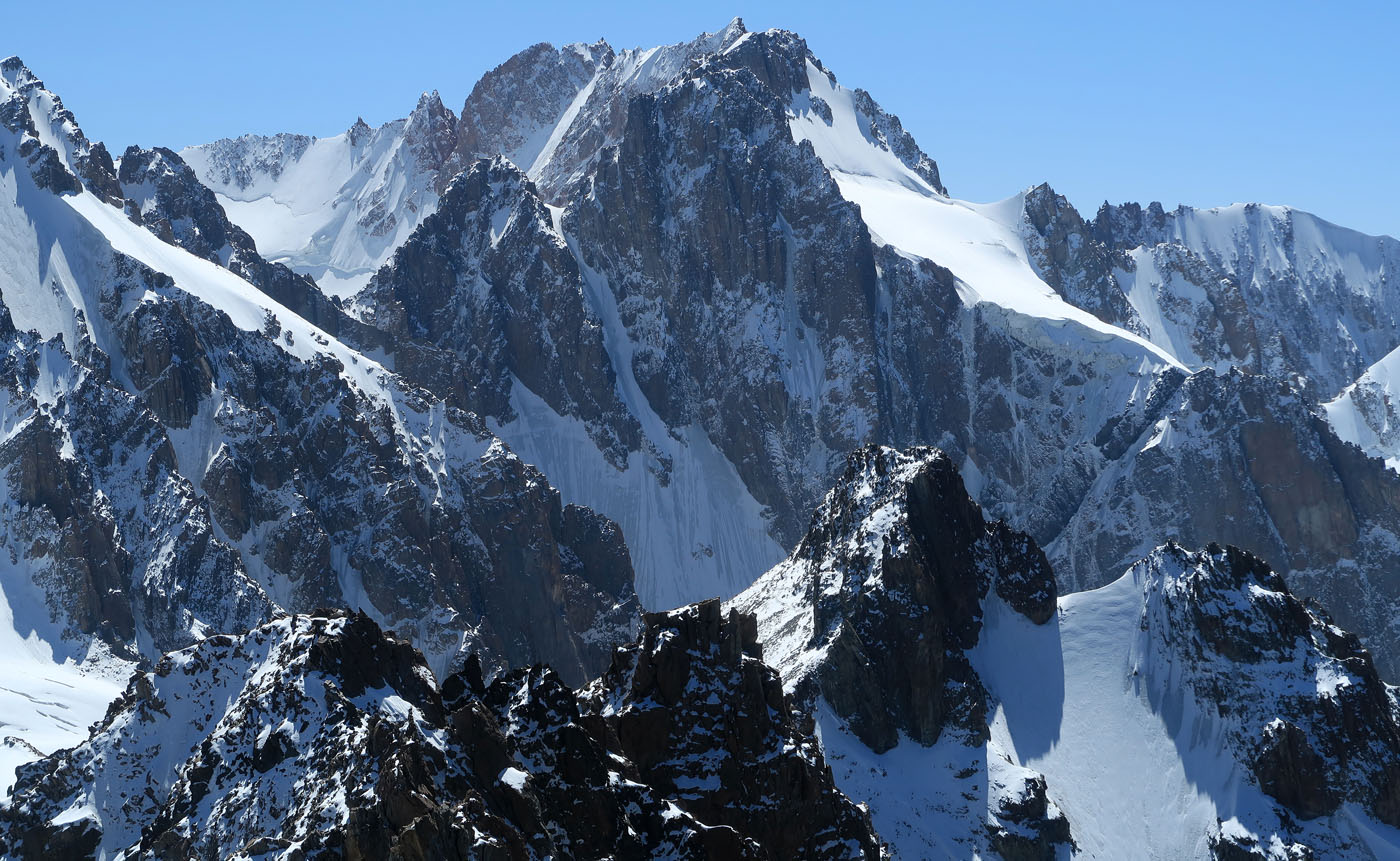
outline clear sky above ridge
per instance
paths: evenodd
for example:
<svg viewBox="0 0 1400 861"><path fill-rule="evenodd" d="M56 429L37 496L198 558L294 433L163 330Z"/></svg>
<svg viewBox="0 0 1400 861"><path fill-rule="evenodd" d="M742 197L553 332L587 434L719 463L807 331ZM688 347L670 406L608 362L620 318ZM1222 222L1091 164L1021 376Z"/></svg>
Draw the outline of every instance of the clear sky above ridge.
<svg viewBox="0 0 1400 861"><path fill-rule="evenodd" d="M843 84L863 87L898 116L939 165L948 189L957 197L991 201L1046 180L1089 217L1103 199L1209 206L1244 201L1289 204L1366 232L1400 236L1400 57L1400 5L1223 2L1139 3L880 3L796 2L720 4L588 3L471 4L446 2L242 3L10 3L0 15L0 55L17 54L67 103L91 137L106 141L116 154L129 143L178 147L248 132L340 133L359 115L376 124L407 114L422 90L437 89L456 111L480 74L532 43L608 40L616 48L670 43L723 27L736 14L752 29L780 27L797 31Z"/></svg>

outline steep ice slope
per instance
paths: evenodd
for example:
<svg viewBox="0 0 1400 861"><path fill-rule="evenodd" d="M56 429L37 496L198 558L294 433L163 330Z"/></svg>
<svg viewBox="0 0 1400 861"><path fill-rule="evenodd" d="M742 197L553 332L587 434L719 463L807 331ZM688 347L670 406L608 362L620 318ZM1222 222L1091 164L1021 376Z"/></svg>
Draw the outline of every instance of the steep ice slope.
<svg viewBox="0 0 1400 861"><path fill-rule="evenodd" d="M1076 839L1083 854L1096 858L1120 857L1124 846L1141 845L1144 858L1194 858L1206 855L1208 834L1215 828L1217 810L1208 793L1243 790L1236 766L1223 760L1220 740L1194 700L1184 704L1186 744L1195 748L1190 775L1172 733L1147 704L1136 686L1129 648L1134 641L1142 605L1142 582L1130 573L1103 589L1061 597L1057 623L1041 628L1025 625L995 602L987 608L985 636L975 662L991 694L1000 700L991 726L993 743L1023 764L1043 772L1054 786L1058 803L1076 825ZM1192 723L1203 720L1204 738L1190 739Z"/></svg>
<svg viewBox="0 0 1400 861"><path fill-rule="evenodd" d="M34 329L46 338L61 333L69 344L75 341L77 332L74 310L81 310L88 319L99 317L84 289L96 271L89 245L102 240L95 230L83 228L58 197L39 187L12 164L0 164L0 276L3 280L4 299L16 326L22 330ZM22 285L36 285L41 289L20 289Z"/></svg>
<svg viewBox="0 0 1400 861"><path fill-rule="evenodd" d="M547 474L566 500L595 509L620 525L637 572L637 593L646 608L667 608L715 597L729 598L750 584L752 571L764 569L783 557L783 549L768 532L764 508L753 499L736 470L698 426L667 431L647 408L651 421L643 422L647 449L629 453L624 469L612 464L600 453L582 421L558 413L517 380L510 399L516 417L506 423L491 421L490 426L523 459ZM609 338L609 350L628 350L624 333Z"/></svg>
<svg viewBox="0 0 1400 861"><path fill-rule="evenodd" d="M1157 551L1105 588L1061 597L1057 624L1035 629L1002 608L989 607L983 641L974 660L998 707L991 724L992 738L1020 764L1045 773L1074 828L1079 849L1086 857L1121 858L1124 846L1139 846L1143 858L1208 857L1212 840L1229 837L1257 840L1270 858L1290 841L1345 850L1351 858L1400 856L1400 829L1380 824L1357 803L1335 801L1322 819L1315 812L1292 821L1261 788L1262 765L1241 758L1240 745L1256 742L1263 727L1298 720L1321 750L1336 749L1291 710L1320 702L1326 715L1347 707L1339 704L1364 686L1350 659L1271 627L1260 607L1287 601L1276 585L1245 578L1237 592L1224 592L1222 606L1202 602L1201 585L1221 574L1202 575L1211 566L1239 565L1217 548L1215 558L1170 548ZM1385 755L1352 741L1342 752L1371 768L1382 768ZM1233 690L1218 690L1214 700L1202 696L1212 659ZM1190 613L1219 627L1186 628ZM1327 638L1342 633L1323 624ZM1316 774L1302 782L1333 780ZM1229 662L1216 656L1236 649Z"/></svg>
<svg viewBox="0 0 1400 861"><path fill-rule="evenodd" d="M511 392L516 419L492 429L556 482L569 499L602 512L621 525L638 572L638 593L647 608L667 608L715 597L730 598L751 583L751 572L767 568L783 557L783 550L767 529L767 514L745 486L742 477L701 427L667 428L637 384L633 362L636 346L619 313L616 297L604 276L582 265L580 274L588 306L602 326L604 345L613 368L617 370L617 392L628 411L639 423L645 442L642 449L630 452L623 470L606 461L579 420L560 415L517 380Z"/></svg>

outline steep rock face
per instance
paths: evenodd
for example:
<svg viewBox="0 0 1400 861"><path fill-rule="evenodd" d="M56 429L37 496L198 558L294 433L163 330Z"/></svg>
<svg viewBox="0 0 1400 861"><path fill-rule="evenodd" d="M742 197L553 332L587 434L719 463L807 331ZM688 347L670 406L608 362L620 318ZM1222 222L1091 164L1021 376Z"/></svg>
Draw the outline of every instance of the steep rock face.
<svg viewBox="0 0 1400 861"><path fill-rule="evenodd" d="M1319 605L1298 600L1266 564L1244 551L1212 545L1195 554L1170 544L1142 562L1143 606L1136 662L1148 700L1162 709L1182 685L1219 716L1230 753L1257 786L1287 812L1280 821L1289 839L1306 843L1321 838L1302 824L1290 829L1291 814L1303 823L1337 813L1343 803L1354 802L1378 821L1394 826L1400 819L1400 705L1395 689L1382 682L1370 655L1355 636L1333 625ZM1327 840L1313 848L1326 852Z"/></svg>
<svg viewBox="0 0 1400 861"><path fill-rule="evenodd" d="M875 129L860 144L931 195L940 189L926 156L910 157L892 129L880 131L874 106L834 84L799 38L777 31L751 34L698 62L672 88L634 99L617 148L605 150L572 192L559 224L582 267L584 296L600 321L621 397L644 428L665 427L665 434L647 431L643 448L658 455L647 467L665 482L685 482L684 458L710 444L733 466L780 546L795 541L845 451L874 438L904 443L934 440L988 467L981 489L990 504L1018 499L1019 522L1048 541L1067 520L1104 461L1091 444L1103 418L1091 412L1105 400L1123 405L1151 383L1156 358L1135 347L1119 355L1073 354L999 309L965 306L954 274L876 243L829 173L830 163L792 135L819 135L802 120ZM735 549L735 537L717 528L674 554L693 588L653 588L655 555L643 553L644 598L653 604L732 592L753 575L733 570L769 553L763 546ZM566 441L540 442L538 417L499 429L551 475L571 476L579 459L558 456ZM598 489L609 481L561 481L567 494L621 519L629 535L649 537L659 526L636 518ZM666 436L699 427L706 439L674 455ZM842 100L844 113L822 121L815 89ZM1025 500L1028 485L1043 489Z"/></svg>
<svg viewBox="0 0 1400 861"><path fill-rule="evenodd" d="M724 28L712 33L703 33L693 40L649 49L606 50L591 77L582 87L530 164L521 164L551 203L563 203L567 186L581 175L603 150L619 141L627 124L630 101L640 95L656 92L679 80L701 59L735 45L746 34L742 21L736 18ZM596 46L578 46L574 50L596 51Z"/></svg>
<svg viewBox="0 0 1400 861"><path fill-rule="evenodd" d="M615 376L607 357L601 325L586 301L578 266L561 237L552 228L550 214L528 179L507 160L479 161L451 183L438 207L355 301L364 307L364 320L405 341L417 339L459 354L463 372L471 381L471 408L507 422L515 417L509 399L516 379L560 413L580 417L614 462L625 463L626 452L638 446L639 427L618 399Z"/></svg>
<svg viewBox="0 0 1400 861"><path fill-rule="evenodd" d="M833 789L813 741L793 724L772 670L756 689L741 671L737 626L752 631L752 619L720 622L716 605L650 621L649 636L690 629L690 667L667 661L656 677L660 685L698 683L720 704L714 714L745 714L774 708L775 727L743 738L759 772L801 780L772 783L761 797L737 770L721 770L698 791L678 786L659 763L636 763L626 758L627 716L659 704L636 700L629 682L576 694L544 667L515 671L484 685L475 661L440 690L421 658L407 643L387 637L364 615L291 616L238 636L218 636L164 658L152 672L138 675L85 744L25 767L0 829L5 851L13 857L90 857L125 851L156 858L225 857L240 851L273 857L424 858L529 857L545 855L702 858L879 857L880 847L857 808ZM708 722L682 702L662 706L680 731L715 731L703 744L740 740L738 723ZM731 798L749 798L750 807L725 808Z"/></svg>
<svg viewBox="0 0 1400 861"><path fill-rule="evenodd" d="M671 89L633 101L622 145L603 154L585 190L581 187L562 217L564 232L579 243L581 261L604 279L632 346L628 374L657 416L669 426L701 425L743 476L760 504L809 506L813 498L794 460L820 463L859 444L871 431L881 393L870 317L879 293L868 235L853 209L845 206L812 151L799 149L786 133L785 104L735 57L732 68L712 63ZM780 543L797 538L787 518L778 521ZM840 346L846 362L827 364L820 358ZM801 67L802 53L778 58Z"/></svg>
<svg viewBox="0 0 1400 861"><path fill-rule="evenodd" d="M528 173L545 150L570 109L600 70L613 64L617 55L604 40L593 44L571 44L557 49L546 42L531 46L482 76L472 89L461 112L456 144L458 164L464 168L479 158L502 156Z"/></svg>
<svg viewBox="0 0 1400 861"><path fill-rule="evenodd" d="M822 696L864 742L878 754L896 745L902 735L924 746L934 744L950 721L976 734L985 723L984 692L964 654L978 642L982 603L994 581L997 594L1037 624L1045 622L1054 610L1054 574L1034 541L998 522L987 525L946 454L930 449L895 450L872 446L857 451L849 458L846 470L814 516L810 530L788 560L735 602L753 609L764 619L764 639L788 657L793 649L822 651L813 673L779 660L790 684L808 687L807 696Z"/></svg>
<svg viewBox="0 0 1400 861"><path fill-rule="evenodd" d="M567 518L580 537L577 552L566 538L566 513L556 491L491 436L477 417L434 401L424 393L386 378L384 388L367 387L348 372L343 360L319 353L302 360L273 345L280 339L296 339L273 318L264 331L245 332L215 310L171 286L160 301L146 301L120 326L127 333L123 355L133 381L156 378L140 392L177 435L181 471L210 498L217 524L271 594L286 608L298 610L341 604L364 607L420 644L440 672L473 648L509 665L549 659L575 684L604 668L612 644L628 637L636 613L630 569L620 534L610 525L583 527L593 515L572 511ZM185 369L198 369L197 383L163 386ZM159 359L155 371L144 370L135 357ZM587 628L571 629L568 618L587 620ZM118 292L112 304L127 304Z"/></svg>
<svg viewBox="0 0 1400 861"><path fill-rule="evenodd" d="M644 601L659 607L738 591L802 535L806 515L839 471L843 453L868 442L940 445L966 473L976 499L1045 546L1067 588L1103 583L1148 549L1151 535L1234 542L1271 558L1307 593L1331 598L1337 614L1377 648L1389 673L1396 634L1356 596L1388 594L1400 564L1380 530L1358 544L1346 529L1299 527L1291 514L1242 487L1220 499L1140 465L1165 398L1192 372L1232 368L1289 382L1270 412L1298 412L1295 400L1332 396L1400 341L1390 302L1393 243L1351 233L1292 210L1263 207L1165 211L1159 206L1108 207L1086 220L1046 185L986 207L947 199L935 165L867 93L843 88L797 36L779 31L749 33L737 21L719 32L649 52L612 52L603 45L529 48L487 77L469 100L478 120L460 119L456 165L495 146L513 149L557 229L516 231L500 258L560 263L508 287L512 295L570 297L559 317L598 320L604 361L590 333L575 362L525 362L512 342L558 332L521 301L505 301L499 277L462 326L432 343L398 337L399 366L445 397L460 361L489 381L477 391L455 393L453 403L482 411L497 432L556 480L568 500L596 507L620 522L633 543ZM444 295L443 285L479 271L491 229L450 219L414 239L416 249L440 248L427 234L446 228L458 255L417 299L409 279L364 300L363 313L388 324L405 308ZM1385 457L1385 398L1371 395L1354 434L1339 426L1340 436ZM536 92L498 140L482 134L479 125L514 92ZM1341 524L1369 504L1347 489L1316 517ZM1119 494L1126 473L1150 489L1151 529L1132 513L1144 505ZM1378 467L1343 455L1351 488L1384 484ZM569 276L552 232L560 232L579 265L582 301L575 307ZM1207 462L1224 462L1235 443L1222 428L1203 449ZM1314 461L1309 431L1283 460L1296 465ZM1343 584L1313 586L1327 569Z"/></svg>
<svg viewBox="0 0 1400 861"><path fill-rule="evenodd" d="M1033 540L998 521L987 523L946 454L926 447L902 452L872 445L851 454L844 473L814 514L809 531L792 555L733 601L734 606L759 618L758 638L797 701L836 721L822 723L828 750L843 750L838 780L858 797L872 801L882 832L905 855L978 851L1006 858L1053 858L1071 842L1069 822L1047 794L1046 778L1026 768L1005 767L988 745L991 699L970 659L981 637L985 603L995 602L1040 627L1054 616L1055 576ZM873 789L863 772L888 751L890 758L921 762L932 755L937 765L922 765L912 790L925 806L919 820L901 821L894 801L882 810L879 781Z"/></svg>
<svg viewBox="0 0 1400 861"><path fill-rule="evenodd" d="M125 151L117 166L117 178L129 215L164 240L234 272L278 302L332 335L352 338L357 346L372 350L378 339L366 329L358 326L307 276L296 274L283 265L269 263L260 254L251 236L230 220L215 195L177 154L163 147L147 150L132 146Z"/></svg>
<svg viewBox="0 0 1400 861"><path fill-rule="evenodd" d="M138 646L150 658L211 632L245 629L276 607L300 612L331 604L363 609L415 641L443 673L475 649L493 666L550 660L574 684L604 670L613 645L631 636L638 618L630 562L618 528L592 512L563 504L557 491L488 432L482 420L413 385L274 300L276 282L295 282L319 297L311 282L259 257L247 234L230 224L213 196L172 152L130 149L113 173L125 202L98 199L84 190L58 197L8 161L0 164L0 186L16 203L0 234L6 265L23 280L4 299L51 344L36 353L34 336L19 341L39 370L16 375L16 397L52 421L15 440L13 480L21 503L50 513L43 542L36 530L12 558L38 570L54 555L73 585L53 589L58 628L105 635L118 650ZM38 505L71 492L81 501L71 525L69 508ZM80 383L102 395L63 400L62 394ZM71 620L63 599L87 590ZM92 461L91 471L69 469L64 461ZM14 137L0 139L0 152L13 151Z"/></svg>
<svg viewBox="0 0 1400 861"><path fill-rule="evenodd" d="M127 196L124 205L131 217L167 242L225 268L249 282L267 296L329 336L335 337L362 352L391 354L396 372L409 382L429 389L453 406L474 411L498 402L483 399L480 386L473 383L478 374L466 366L463 359L425 339L412 339L395 330L368 325L352 317L341 301L323 292L310 277L262 258L251 236L230 220L217 195L205 187L179 156L164 149L147 150L131 147L124 154L118 166L121 193Z"/></svg>
<svg viewBox="0 0 1400 861"><path fill-rule="evenodd" d="M1129 266L1125 254L1096 240L1092 223L1086 222L1065 197L1056 193L1048 184L1041 184L1025 192L1023 206L1027 247L1039 275L1070 303L1104 320L1140 334L1150 333L1126 295L1115 271Z"/></svg>
<svg viewBox="0 0 1400 861"><path fill-rule="evenodd" d="M1381 464L1343 442L1295 388L1272 379L1234 371L1222 375L1208 370L1189 376L1135 418L1127 417L1113 427L1134 438L1122 459L1099 476L1079 509L1048 550L1063 584L1089 589L1106 583L1105 574L1148 552L1154 541L1169 537L1189 544L1227 541L1278 561L1298 592L1321 599L1348 629L1363 633L1375 646L1384 674L1396 674L1393 610L1400 598L1393 575L1395 536L1400 535L1400 480ZM1189 519L1176 515L1184 505L1196 515Z"/></svg>

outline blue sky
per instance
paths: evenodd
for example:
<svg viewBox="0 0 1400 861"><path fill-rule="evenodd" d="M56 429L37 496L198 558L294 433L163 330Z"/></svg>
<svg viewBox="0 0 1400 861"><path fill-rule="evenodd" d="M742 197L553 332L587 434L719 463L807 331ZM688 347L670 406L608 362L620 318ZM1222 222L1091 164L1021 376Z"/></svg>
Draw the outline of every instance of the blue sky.
<svg viewBox="0 0 1400 861"><path fill-rule="evenodd" d="M1206 3L866 3L803 2L717 4L591 3L468 4L442 2L135 3L10 3L0 19L0 54L18 53L65 100L86 130L118 152L127 144L179 146L247 132L339 133L359 115L374 124L407 114L420 91L437 88L455 111L481 73L533 42L606 39L617 48L680 41L741 15L751 29L781 27L798 31L844 84L864 87L900 118L939 165L952 194L989 201L1046 180L1088 216L1105 199L1212 205L1243 201L1291 204L1363 231L1400 236L1400 68L1393 35L1400 30L1400 4Z"/></svg>

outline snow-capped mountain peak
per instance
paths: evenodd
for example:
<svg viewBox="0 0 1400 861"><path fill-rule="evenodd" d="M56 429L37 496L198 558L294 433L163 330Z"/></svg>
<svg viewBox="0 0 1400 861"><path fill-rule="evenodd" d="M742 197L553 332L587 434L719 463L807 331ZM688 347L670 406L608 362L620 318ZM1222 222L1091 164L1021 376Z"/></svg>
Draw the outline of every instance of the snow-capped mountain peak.
<svg viewBox="0 0 1400 861"><path fill-rule="evenodd" d="M1400 336L1393 276L1400 248L1285 207L1105 206L1088 219L1046 183L988 204L951 197L934 160L868 92L841 83L795 32L751 32L739 21L674 45L618 50L606 43L530 46L480 78L457 113L435 91L406 95L404 118L328 136L247 136L176 151L130 146L114 161L17 59L0 66L0 641L22 658L0 674L1 768L17 775L15 803L0 808L0 855L461 857L531 856L1116 858L1133 852L1195 858L1387 857L1400 843L1400 703L1382 678L1400 672L1400 427L1390 390ZM132 668L141 671L85 741L83 730Z"/></svg>

